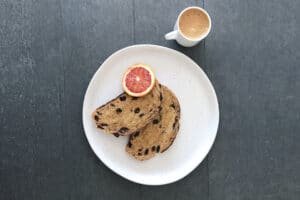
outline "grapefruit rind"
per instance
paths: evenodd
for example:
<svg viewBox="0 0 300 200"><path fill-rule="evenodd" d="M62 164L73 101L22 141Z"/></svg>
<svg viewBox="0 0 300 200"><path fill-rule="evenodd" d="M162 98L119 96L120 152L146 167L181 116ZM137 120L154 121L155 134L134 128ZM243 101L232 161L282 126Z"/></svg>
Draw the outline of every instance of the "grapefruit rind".
<svg viewBox="0 0 300 200"><path fill-rule="evenodd" d="M155 76L153 71L150 66L149 66L145 64L137 64L130 66L126 71L123 76L122 82L123 90L129 95L135 97L140 97L144 96L150 92L153 88L155 84ZM145 90L141 92L134 92L129 89L126 84L126 78L129 73L135 68L138 68L136 67L141 67L148 71L151 77L151 82L149 87Z"/></svg>

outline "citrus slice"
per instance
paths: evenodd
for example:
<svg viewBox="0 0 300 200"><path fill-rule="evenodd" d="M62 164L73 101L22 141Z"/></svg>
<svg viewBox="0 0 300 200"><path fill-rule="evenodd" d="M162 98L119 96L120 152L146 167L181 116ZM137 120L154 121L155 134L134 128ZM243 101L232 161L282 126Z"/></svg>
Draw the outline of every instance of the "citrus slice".
<svg viewBox="0 0 300 200"><path fill-rule="evenodd" d="M145 95L151 91L155 83L155 76L153 72L150 67L144 64L137 64L128 68L123 77L122 83L124 91L129 95L132 96L136 97L140 97Z"/></svg>

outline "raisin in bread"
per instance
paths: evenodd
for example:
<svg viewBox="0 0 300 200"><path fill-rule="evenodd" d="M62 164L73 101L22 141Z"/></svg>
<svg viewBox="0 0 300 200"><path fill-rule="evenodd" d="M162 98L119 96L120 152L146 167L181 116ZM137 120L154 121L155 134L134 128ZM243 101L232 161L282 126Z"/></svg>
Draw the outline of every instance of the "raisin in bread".
<svg viewBox="0 0 300 200"><path fill-rule="evenodd" d="M114 99L96 109L92 115L96 123L97 128L102 129L106 132L112 134L116 136L123 135L129 135L134 132L144 127L158 115L159 109L162 100L161 87L157 81L156 81L155 85L151 92L146 95L142 97L132 97L124 93L123 93Z"/></svg>
<svg viewBox="0 0 300 200"><path fill-rule="evenodd" d="M166 87L162 85L162 104L160 108L159 115L153 119L151 123L141 130L136 132L130 136L129 141L126 147L126 151L135 158L139 160L146 160L152 158L157 153L161 153L165 151L170 147L174 140L176 136L179 129L180 110L180 106L178 101L175 95Z"/></svg>

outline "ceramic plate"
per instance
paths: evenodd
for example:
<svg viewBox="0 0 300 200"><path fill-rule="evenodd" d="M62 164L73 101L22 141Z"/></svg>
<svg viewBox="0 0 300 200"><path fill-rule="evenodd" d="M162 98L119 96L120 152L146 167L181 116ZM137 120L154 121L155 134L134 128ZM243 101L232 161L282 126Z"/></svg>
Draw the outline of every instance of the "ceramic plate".
<svg viewBox="0 0 300 200"><path fill-rule="evenodd" d="M206 75L198 65L188 57L181 53L171 49L154 45L135 45L120 50L111 55L99 68L90 82L85 95L83 106L83 124L86 136L91 147L100 160L109 168L121 176L127 179L137 183L149 185L160 185L170 183L179 180L187 175L198 166L208 153L214 142L217 132L219 120L219 111L217 99L213 86ZM145 161L140 161L136 160L125 152L125 147L129 137L121 137L117 138L112 135L107 134L96 128L91 113L98 107L116 96L122 92L121 79L127 67L136 63L144 63L149 65L153 68L157 78L160 82L170 88L177 96L181 106L181 112L180 129L176 138L173 144L167 151L162 154L158 154L152 159Z"/></svg>

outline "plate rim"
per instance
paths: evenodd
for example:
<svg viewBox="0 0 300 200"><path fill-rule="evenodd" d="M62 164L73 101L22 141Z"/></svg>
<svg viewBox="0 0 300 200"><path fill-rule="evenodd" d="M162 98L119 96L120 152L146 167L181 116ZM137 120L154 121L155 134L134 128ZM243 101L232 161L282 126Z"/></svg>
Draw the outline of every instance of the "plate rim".
<svg viewBox="0 0 300 200"><path fill-rule="evenodd" d="M131 45L120 49L116 51L111 54L100 64L98 68L94 73L92 77L89 82L85 92L82 107L82 120L83 128L85 135L90 147L99 160L108 168L116 174L129 181L140 184L152 186L171 184L182 179L188 175L193 171L201 164L208 154L212 148L215 142L218 132L219 128L220 116L219 104L217 96L214 88L212 83L202 68L193 60L188 56L183 53L171 48L166 47L158 45L150 44L137 44L135 45ZM196 164L189 170L181 174L181 175L170 180L157 182L151 182L136 180L134 178L126 176L120 173L109 166L109 163L106 163L96 152L94 148L91 144L90 140L87 133L87 129L84 121L85 117L84 113L86 105L87 94L90 87L92 83L96 78L97 74L101 73L103 65L107 63L112 57L118 54L133 48L139 48L148 47L160 49L170 51L173 53L184 57L197 66L197 70L199 70L208 83L209 88L212 92L213 98L216 104L216 114L217 114L216 118L217 120L215 133L213 138L212 143L203 156L198 159Z"/></svg>

